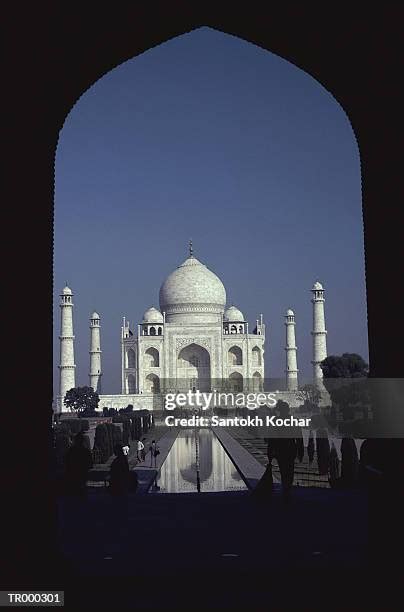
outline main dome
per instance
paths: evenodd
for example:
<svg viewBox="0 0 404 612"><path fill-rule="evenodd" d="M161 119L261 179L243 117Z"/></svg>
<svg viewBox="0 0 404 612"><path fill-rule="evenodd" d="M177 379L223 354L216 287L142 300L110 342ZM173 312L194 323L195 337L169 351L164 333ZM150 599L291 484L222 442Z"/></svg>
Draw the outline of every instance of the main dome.
<svg viewBox="0 0 404 612"><path fill-rule="evenodd" d="M226 302L226 293L224 285L218 277L195 257L191 255L167 277L160 288L159 299L161 312L166 312L166 322L198 322L217 322L223 313Z"/></svg>

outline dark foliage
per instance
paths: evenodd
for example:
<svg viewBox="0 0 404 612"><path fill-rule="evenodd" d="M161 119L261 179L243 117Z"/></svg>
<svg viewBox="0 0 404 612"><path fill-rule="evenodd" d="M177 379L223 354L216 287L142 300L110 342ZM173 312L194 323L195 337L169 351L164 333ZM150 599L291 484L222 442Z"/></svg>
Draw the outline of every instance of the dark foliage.
<svg viewBox="0 0 404 612"><path fill-rule="evenodd" d="M91 447L90 440L89 436L85 434L83 434L83 446L87 449L91 451Z"/></svg>
<svg viewBox="0 0 404 612"><path fill-rule="evenodd" d="M306 384L297 391L297 396L299 400L303 402L304 412L314 412L318 411L318 405L321 398L321 393L317 386L312 384Z"/></svg>
<svg viewBox="0 0 404 612"><path fill-rule="evenodd" d="M92 412L97 409L99 401L99 395L90 387L85 386L83 387L78 387L68 390L64 399L64 404L70 409L78 412L78 413L86 411Z"/></svg>
<svg viewBox="0 0 404 612"><path fill-rule="evenodd" d="M95 418L100 416L98 412L96 410L92 409L85 409L83 412L78 415L81 418Z"/></svg>
<svg viewBox="0 0 404 612"><path fill-rule="evenodd" d="M65 431L59 431L55 433L54 442L55 455L56 465L59 470L63 470L65 465L66 454L71 445L71 436Z"/></svg>
<svg viewBox="0 0 404 612"><path fill-rule="evenodd" d="M122 423L122 441L123 445L127 445L129 443L131 431L131 421L129 417L125 414L122 414L122 413L117 416L113 416L113 423Z"/></svg>
<svg viewBox="0 0 404 612"><path fill-rule="evenodd" d="M359 354L344 353L340 356L331 355L324 359L320 365L325 379L334 378L351 378L364 377L368 376L369 366Z"/></svg>
<svg viewBox="0 0 404 612"><path fill-rule="evenodd" d="M118 410L114 408L104 407L103 408L103 416L106 417L113 417L118 414Z"/></svg>
<svg viewBox="0 0 404 612"><path fill-rule="evenodd" d="M129 404L128 406L119 410L119 413L122 414L131 414L134 410L133 405Z"/></svg>
<svg viewBox="0 0 404 612"><path fill-rule="evenodd" d="M113 449L114 445L113 440L113 427L112 423L106 423L107 433L108 439L108 443L109 455L110 457L113 453Z"/></svg>
<svg viewBox="0 0 404 612"><path fill-rule="evenodd" d="M107 424L99 424L96 428L95 433L94 446L94 450L99 452L94 455L99 457L102 463L106 462L112 454L108 431Z"/></svg>
<svg viewBox="0 0 404 612"><path fill-rule="evenodd" d="M89 422L85 419L80 419L74 418L70 419L62 419L56 429L63 428L69 431L72 435L89 430Z"/></svg>
<svg viewBox="0 0 404 612"><path fill-rule="evenodd" d="M121 428L119 426L111 424L112 430L112 436L113 450L117 445L122 447L123 443L123 437Z"/></svg>

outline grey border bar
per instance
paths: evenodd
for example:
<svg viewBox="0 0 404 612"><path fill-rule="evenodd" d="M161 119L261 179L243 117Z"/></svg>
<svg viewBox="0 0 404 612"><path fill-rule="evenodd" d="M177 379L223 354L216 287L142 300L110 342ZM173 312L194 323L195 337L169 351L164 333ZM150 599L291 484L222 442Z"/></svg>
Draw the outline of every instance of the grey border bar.
<svg viewBox="0 0 404 612"><path fill-rule="evenodd" d="M64 607L64 591L17 591L10 589L7 591L0 591L0 607Z"/></svg>

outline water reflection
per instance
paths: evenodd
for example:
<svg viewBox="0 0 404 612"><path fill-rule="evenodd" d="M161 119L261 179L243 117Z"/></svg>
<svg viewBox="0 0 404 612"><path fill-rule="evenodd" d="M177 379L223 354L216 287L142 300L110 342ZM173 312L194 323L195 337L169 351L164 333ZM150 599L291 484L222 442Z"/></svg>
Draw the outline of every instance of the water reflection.
<svg viewBox="0 0 404 612"><path fill-rule="evenodd" d="M213 492L224 491L246 490L247 487L218 439L212 431L208 428L195 430L189 429L181 430L160 470L156 483L160 493Z"/></svg>

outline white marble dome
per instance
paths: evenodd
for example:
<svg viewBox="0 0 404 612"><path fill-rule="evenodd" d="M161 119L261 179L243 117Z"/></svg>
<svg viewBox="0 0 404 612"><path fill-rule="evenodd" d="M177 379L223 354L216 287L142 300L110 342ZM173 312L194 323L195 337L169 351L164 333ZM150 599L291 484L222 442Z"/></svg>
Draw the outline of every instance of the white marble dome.
<svg viewBox="0 0 404 612"><path fill-rule="evenodd" d="M225 311L224 316L224 320L230 322L241 322L245 321L245 319L243 313L236 307L232 305Z"/></svg>
<svg viewBox="0 0 404 612"><path fill-rule="evenodd" d="M94 311L91 317L93 319L100 319L100 317L98 313Z"/></svg>
<svg viewBox="0 0 404 612"><path fill-rule="evenodd" d="M319 281L316 281L313 286L313 290L323 290L323 286L322 285Z"/></svg>
<svg viewBox="0 0 404 612"><path fill-rule="evenodd" d="M67 286L65 286L62 291L62 294L65 295L72 295L72 290Z"/></svg>
<svg viewBox="0 0 404 612"><path fill-rule="evenodd" d="M166 311L167 322L173 321L193 321L208 322L219 321L224 311L226 300L226 293L224 285L218 277L195 257L191 255L167 277L160 289L159 298L161 311Z"/></svg>
<svg viewBox="0 0 404 612"><path fill-rule="evenodd" d="M291 309L289 309L286 311L286 315L289 316L294 316L294 311Z"/></svg>
<svg viewBox="0 0 404 612"><path fill-rule="evenodd" d="M143 323L163 323L163 316L159 310L154 307L152 307L147 310L146 311L143 316Z"/></svg>

